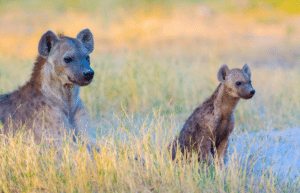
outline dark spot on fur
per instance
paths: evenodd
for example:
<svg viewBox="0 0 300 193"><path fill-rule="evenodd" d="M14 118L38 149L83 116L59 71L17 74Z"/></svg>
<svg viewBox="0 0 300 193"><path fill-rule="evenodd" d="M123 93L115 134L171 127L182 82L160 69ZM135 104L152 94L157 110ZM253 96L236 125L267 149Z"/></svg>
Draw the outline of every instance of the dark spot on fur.
<svg viewBox="0 0 300 193"><path fill-rule="evenodd" d="M11 95L7 94L3 96L5 97L3 98L4 100L4 104L8 104L8 105L12 106L12 101L9 96Z"/></svg>
<svg viewBox="0 0 300 193"><path fill-rule="evenodd" d="M63 109L63 112L67 117L69 113L66 109Z"/></svg>
<svg viewBox="0 0 300 193"><path fill-rule="evenodd" d="M198 131L198 133L201 129L200 125L198 124L200 123L196 123L195 128L196 126L196 131Z"/></svg>

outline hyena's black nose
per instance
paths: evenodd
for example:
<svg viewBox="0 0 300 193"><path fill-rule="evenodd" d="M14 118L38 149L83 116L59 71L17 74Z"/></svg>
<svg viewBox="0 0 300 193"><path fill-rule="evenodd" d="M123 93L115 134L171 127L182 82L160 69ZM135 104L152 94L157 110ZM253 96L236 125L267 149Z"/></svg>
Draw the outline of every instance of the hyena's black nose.
<svg viewBox="0 0 300 193"><path fill-rule="evenodd" d="M250 93L250 94L254 95L255 94L255 90L251 90Z"/></svg>
<svg viewBox="0 0 300 193"><path fill-rule="evenodd" d="M91 80L92 79L94 75L94 71L88 71L90 72L83 73L84 79L87 80Z"/></svg>

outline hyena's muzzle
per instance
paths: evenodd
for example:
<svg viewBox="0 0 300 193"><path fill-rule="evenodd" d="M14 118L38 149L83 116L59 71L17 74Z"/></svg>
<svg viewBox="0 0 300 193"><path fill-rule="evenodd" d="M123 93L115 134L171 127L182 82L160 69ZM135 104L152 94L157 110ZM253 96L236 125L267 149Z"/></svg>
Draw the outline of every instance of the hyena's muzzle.
<svg viewBox="0 0 300 193"><path fill-rule="evenodd" d="M75 60L75 58L70 59L72 58L65 57L65 59L64 59L66 63L72 63L72 65L69 65L70 71L72 71L71 75L68 76L69 81L79 86L85 86L91 83L92 80L94 76L94 72L92 68L90 66L90 60L88 55L84 55L86 56L78 56Z"/></svg>

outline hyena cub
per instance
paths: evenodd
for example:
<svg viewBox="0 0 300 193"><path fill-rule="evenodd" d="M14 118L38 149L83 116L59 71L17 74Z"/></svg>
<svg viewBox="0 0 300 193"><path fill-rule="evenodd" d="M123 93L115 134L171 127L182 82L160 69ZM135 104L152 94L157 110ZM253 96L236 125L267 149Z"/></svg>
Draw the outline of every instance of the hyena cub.
<svg viewBox="0 0 300 193"><path fill-rule="evenodd" d="M192 152L196 152L198 155L198 161L208 161L208 164L213 163L213 158L217 160L221 168L224 163L224 157L227 150L229 137L234 127L234 110L240 98L244 99L248 99L252 98L255 92L251 84L251 74L249 66L246 63L242 69L234 69L230 70L225 63L219 70L217 76L220 84L210 98L206 99L199 107L195 109L191 116L188 119L180 132L179 137L174 140L169 146L168 148L174 161L176 156L177 146L179 144L179 148L182 153L187 156Z"/></svg>
<svg viewBox="0 0 300 193"><path fill-rule="evenodd" d="M80 86L85 86L90 84L94 76L94 72L91 68L89 54L93 51L94 47L93 35L88 28L78 33L77 38L72 38L61 35L55 35L51 30L42 35L38 47L39 55L36 60L31 78L26 84L15 91L8 94L0 95L0 120L4 125L4 134L11 130L15 132L20 129L25 128L25 130L33 130L35 140L38 144L43 137L55 139L60 139L65 131L68 133L73 132L77 135L81 136L87 134L88 122L85 109L79 95Z"/></svg>

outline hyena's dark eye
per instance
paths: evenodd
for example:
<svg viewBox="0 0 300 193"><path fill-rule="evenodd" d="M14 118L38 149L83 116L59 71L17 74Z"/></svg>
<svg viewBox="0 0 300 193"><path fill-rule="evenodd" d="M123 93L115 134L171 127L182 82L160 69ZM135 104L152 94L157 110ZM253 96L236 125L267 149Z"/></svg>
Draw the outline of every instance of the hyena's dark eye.
<svg viewBox="0 0 300 193"><path fill-rule="evenodd" d="M87 55L86 59L89 63L90 61L90 57L88 56Z"/></svg>
<svg viewBox="0 0 300 193"><path fill-rule="evenodd" d="M241 85L241 82L239 81L237 82L236 83L237 86Z"/></svg>
<svg viewBox="0 0 300 193"><path fill-rule="evenodd" d="M69 63L73 61L73 58L69 57L65 57L67 58L64 58L64 61L67 63Z"/></svg>

